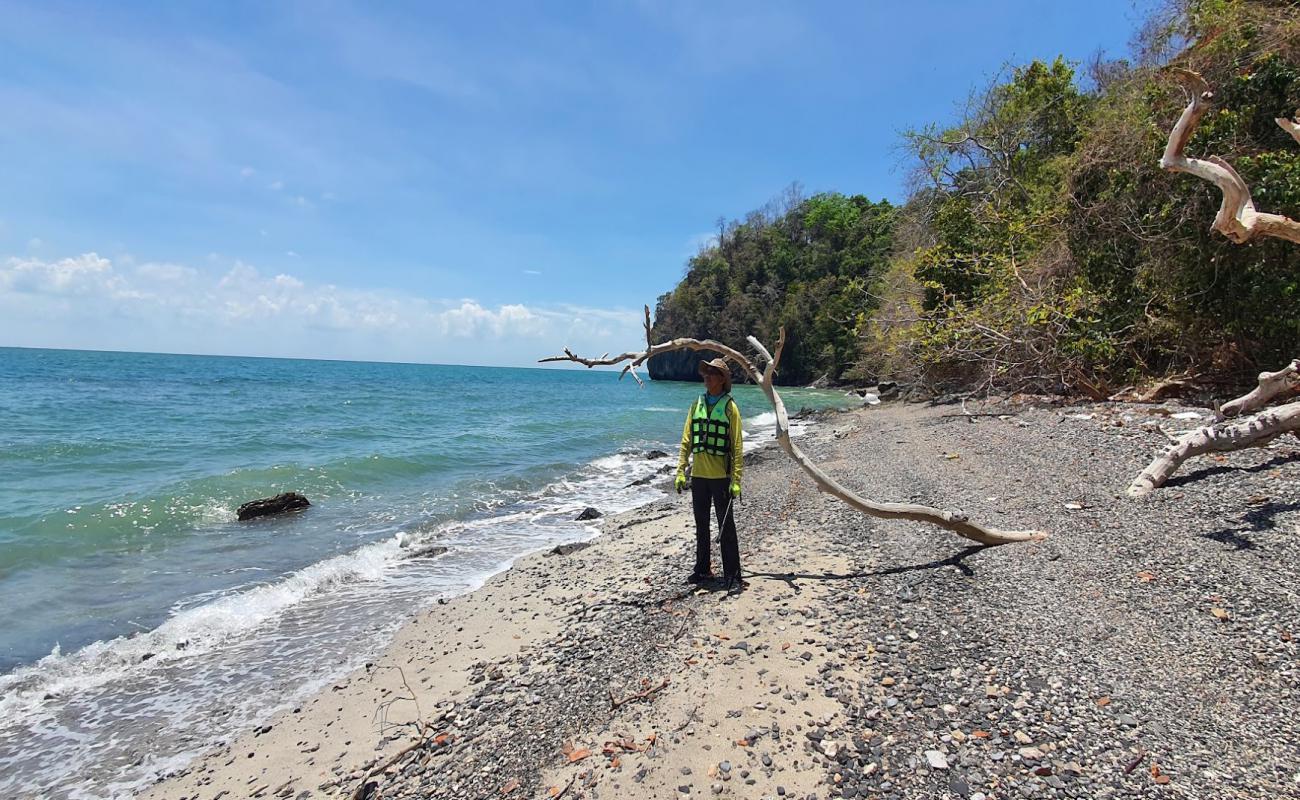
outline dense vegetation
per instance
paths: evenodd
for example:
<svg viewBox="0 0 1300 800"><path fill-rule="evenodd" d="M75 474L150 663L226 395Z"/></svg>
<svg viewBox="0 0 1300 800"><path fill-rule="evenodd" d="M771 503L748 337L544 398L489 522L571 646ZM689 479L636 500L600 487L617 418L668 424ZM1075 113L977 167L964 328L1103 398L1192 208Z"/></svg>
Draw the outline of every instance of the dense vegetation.
<svg viewBox="0 0 1300 800"><path fill-rule="evenodd" d="M1245 177L1261 210L1300 216L1300 147L1272 121L1300 106L1300 12L1294 3L1259 0L1189 0L1147 22L1132 61L1096 61L1086 70L1061 60L1015 67L974 97L954 122L912 131L906 140L916 168L912 194L902 208L825 194L792 205L783 215L762 215L730 227L721 241L693 258L683 284L659 302L661 334L720 336L737 344L750 332L771 340L779 323L795 333L797 344L786 380L797 383L824 373L841 380L899 378L938 390L1020 389L1102 395L1158 377L1183 373L1201 383L1241 380L1262 368L1274 369L1300 351L1300 247L1271 239L1237 247L1209 229L1221 197L1214 187L1190 176L1165 173L1157 165L1165 140L1187 100L1167 67L1198 70L1215 90L1215 104L1188 145L1189 156L1222 156ZM832 236L826 219L843 220Z"/></svg>
<svg viewBox="0 0 1300 800"><path fill-rule="evenodd" d="M686 277L672 292L659 298L654 329L658 339L682 336L717 339L743 348L748 334L774 344L780 327L786 327L787 339L779 382L804 385L825 375L829 381L841 381L845 367L856 361L861 330L873 306L866 289L877 281L889 262L895 208L887 202L873 203L865 197L823 193L804 199L793 186L780 201L749 215L746 221L720 225L718 237L690 260Z"/></svg>

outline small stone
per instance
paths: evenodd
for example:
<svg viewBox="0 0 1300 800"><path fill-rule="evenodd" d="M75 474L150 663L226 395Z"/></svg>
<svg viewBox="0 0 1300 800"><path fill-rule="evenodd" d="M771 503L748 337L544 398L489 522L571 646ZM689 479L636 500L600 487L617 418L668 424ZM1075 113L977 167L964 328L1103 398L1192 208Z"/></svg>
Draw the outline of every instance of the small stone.
<svg viewBox="0 0 1300 800"><path fill-rule="evenodd" d="M769 754L764 754L760 757L762 762L765 767L771 767L773 762Z"/></svg>
<svg viewBox="0 0 1300 800"><path fill-rule="evenodd" d="M1013 735L1013 739L1020 744L1027 745L1032 744L1033 739L1024 732L1018 729Z"/></svg>
<svg viewBox="0 0 1300 800"><path fill-rule="evenodd" d="M947 769L949 765L946 757L943 752L936 750L927 750L925 754L927 762L932 769Z"/></svg>
<svg viewBox="0 0 1300 800"><path fill-rule="evenodd" d="M719 765L719 770L725 773L731 771L732 767L731 763L728 761L722 761Z"/></svg>

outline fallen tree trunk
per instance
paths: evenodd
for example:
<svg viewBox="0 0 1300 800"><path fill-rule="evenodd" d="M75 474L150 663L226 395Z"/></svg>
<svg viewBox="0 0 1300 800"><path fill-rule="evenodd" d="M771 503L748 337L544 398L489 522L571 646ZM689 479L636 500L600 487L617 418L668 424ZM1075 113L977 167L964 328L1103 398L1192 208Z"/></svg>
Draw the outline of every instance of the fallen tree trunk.
<svg viewBox="0 0 1300 800"><path fill-rule="evenodd" d="M814 464L790 439L788 413L774 385L774 380L784 344L785 334L782 328L774 354L754 337L748 337L748 341L763 359L763 370L759 370L749 358L735 349L716 341L681 338L655 344L651 340L650 312L648 306L644 309L647 350L591 359L580 357L566 348L563 355L540 359L539 363L569 361L590 367L615 365L627 361L619 377L629 373L641 384L636 368L652 356L680 350L713 351L722 354L740 366L768 398L776 414L776 437L778 444L813 480L819 490L832 495L870 516L888 519L905 519L932 524L984 545L994 545L1041 540L1046 534L1038 530L1009 531L986 527L973 522L962 512L941 510L917 504L881 503L861 496L841 484Z"/></svg>
<svg viewBox="0 0 1300 800"><path fill-rule="evenodd" d="M1278 436L1290 432L1300 433L1300 401L1267 410L1244 420L1235 423L1221 422L1201 427L1183 436L1147 467L1129 486L1128 495L1135 497L1146 495L1164 484L1188 458L1212 452L1224 452L1266 445Z"/></svg>

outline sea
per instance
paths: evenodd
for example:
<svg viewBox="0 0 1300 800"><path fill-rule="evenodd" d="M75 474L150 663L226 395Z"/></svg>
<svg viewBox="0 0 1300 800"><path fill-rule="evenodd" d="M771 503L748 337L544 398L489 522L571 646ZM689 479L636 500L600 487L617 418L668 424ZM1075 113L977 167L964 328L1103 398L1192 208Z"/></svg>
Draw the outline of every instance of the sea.
<svg viewBox="0 0 1300 800"><path fill-rule="evenodd" d="M648 381L643 387L611 370L509 368L0 348L0 796L8 798L120 798L136 791L373 658L406 620L444 598L472 591L524 554L599 535L597 524L575 520L587 506L609 515L663 498L661 471L674 464L684 415L700 384ZM775 415L756 387L736 386L733 392L743 415L747 450L773 438ZM239 522L235 510L244 502L286 491L302 492L313 505L298 513ZM788 409L848 406L851 399L840 391L782 390ZM418 558L421 548L447 547L442 555ZM648 458L656 448L671 458Z"/></svg>

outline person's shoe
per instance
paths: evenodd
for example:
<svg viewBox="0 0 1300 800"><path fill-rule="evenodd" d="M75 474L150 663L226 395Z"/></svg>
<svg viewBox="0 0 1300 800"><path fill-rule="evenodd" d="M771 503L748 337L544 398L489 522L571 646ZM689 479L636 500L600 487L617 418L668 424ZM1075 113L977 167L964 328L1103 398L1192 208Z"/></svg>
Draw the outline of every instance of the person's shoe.
<svg viewBox="0 0 1300 800"><path fill-rule="evenodd" d="M748 588L748 583L738 576L727 576L725 584L725 589L728 594L732 595L736 595Z"/></svg>
<svg viewBox="0 0 1300 800"><path fill-rule="evenodd" d="M715 576L710 572L694 572L686 579L686 583L698 585L712 580Z"/></svg>

